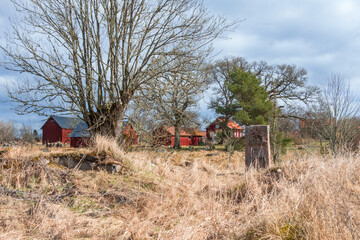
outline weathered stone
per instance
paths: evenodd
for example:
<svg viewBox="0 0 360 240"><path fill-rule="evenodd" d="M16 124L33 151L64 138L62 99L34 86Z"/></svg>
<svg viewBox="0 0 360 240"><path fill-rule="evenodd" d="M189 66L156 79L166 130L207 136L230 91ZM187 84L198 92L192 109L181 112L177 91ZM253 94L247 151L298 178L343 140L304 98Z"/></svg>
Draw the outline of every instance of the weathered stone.
<svg viewBox="0 0 360 240"><path fill-rule="evenodd" d="M95 166L95 163L93 162L88 161L84 161L82 162L81 162L78 169L84 171L94 170Z"/></svg>
<svg viewBox="0 0 360 240"><path fill-rule="evenodd" d="M102 161L97 157L96 157L89 155L80 154L75 156L73 155L61 156L57 158L57 162L62 165L69 168L76 168L80 170L86 171L91 170L101 170L99 169L106 171L110 173L115 173L123 171L123 164L122 164L114 159L110 158L107 158L106 161Z"/></svg>
<svg viewBox="0 0 360 240"><path fill-rule="evenodd" d="M58 163L65 166L66 167L71 168L75 168L75 167L78 163L78 162L75 158L67 156L61 156L60 158L59 156Z"/></svg>
<svg viewBox="0 0 360 240"><path fill-rule="evenodd" d="M265 125L256 125L254 126L250 126L246 127L246 131L245 160L246 167L253 166L257 168L266 168L271 166L270 155L270 145L269 130L269 126Z"/></svg>
<svg viewBox="0 0 360 240"><path fill-rule="evenodd" d="M101 169L110 173L116 173L121 171L122 169L121 165L117 164L100 164L98 165L99 169Z"/></svg>
<svg viewBox="0 0 360 240"><path fill-rule="evenodd" d="M98 162L100 160L98 158L90 155L86 155L85 158L86 161L94 162ZM81 157L84 157L82 154Z"/></svg>
<svg viewBox="0 0 360 240"><path fill-rule="evenodd" d="M95 163L90 161L85 160L87 159L78 160L73 157L69 156L64 156L59 158L58 163L65 166L69 168L77 168L80 170L86 171L93 170L95 167Z"/></svg>

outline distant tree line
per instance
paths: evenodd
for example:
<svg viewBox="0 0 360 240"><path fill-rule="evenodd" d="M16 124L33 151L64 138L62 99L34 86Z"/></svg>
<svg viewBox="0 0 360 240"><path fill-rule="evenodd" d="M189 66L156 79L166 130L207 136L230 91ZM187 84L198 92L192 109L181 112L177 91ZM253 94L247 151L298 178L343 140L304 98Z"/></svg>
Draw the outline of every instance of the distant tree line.
<svg viewBox="0 0 360 240"><path fill-rule="evenodd" d="M16 142L30 143L34 143L39 142L41 137L36 130L33 130L30 126L24 125L24 124L19 127L14 124L14 123L10 121L6 121L2 120L1 122L0 120L0 143L5 143Z"/></svg>

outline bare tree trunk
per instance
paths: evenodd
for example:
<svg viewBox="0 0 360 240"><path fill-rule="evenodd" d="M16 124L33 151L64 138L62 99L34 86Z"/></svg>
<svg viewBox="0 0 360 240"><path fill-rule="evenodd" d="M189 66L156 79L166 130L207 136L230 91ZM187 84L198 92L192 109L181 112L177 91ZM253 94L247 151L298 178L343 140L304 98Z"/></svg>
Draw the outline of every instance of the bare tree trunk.
<svg viewBox="0 0 360 240"><path fill-rule="evenodd" d="M98 134L114 137L121 143L123 135L122 133L123 129L123 121L127 105L124 104L120 107L118 103L112 103L114 104L109 104L100 109L98 109L96 113L94 112L88 115L87 116L86 121L91 128L89 129L94 133L100 133Z"/></svg>
<svg viewBox="0 0 360 240"><path fill-rule="evenodd" d="M179 124L176 124L174 125L175 129L175 133L174 146L172 146L176 149L181 149L180 138L181 138L180 131L181 128Z"/></svg>

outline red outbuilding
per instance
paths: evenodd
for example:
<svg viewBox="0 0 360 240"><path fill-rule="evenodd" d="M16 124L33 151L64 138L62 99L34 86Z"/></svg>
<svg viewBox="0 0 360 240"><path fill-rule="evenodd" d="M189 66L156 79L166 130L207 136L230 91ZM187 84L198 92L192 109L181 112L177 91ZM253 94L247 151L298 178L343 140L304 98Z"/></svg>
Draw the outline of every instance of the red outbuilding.
<svg viewBox="0 0 360 240"><path fill-rule="evenodd" d="M214 141L217 133L222 131L222 124L224 121L224 119L222 118L218 118L210 124L206 129L206 136L207 140ZM232 131L233 137L238 138L243 137L244 135L244 131L243 127L242 127L235 122L231 120L229 120L227 125Z"/></svg>
<svg viewBox="0 0 360 240"><path fill-rule="evenodd" d="M70 146L76 148L83 147L87 147L90 141L90 137L91 137L90 133L88 130L88 125L84 122L81 123L80 122L70 134L69 136L70 140Z"/></svg>
<svg viewBox="0 0 360 240"><path fill-rule="evenodd" d="M195 146L202 145L204 142L205 136L205 132L203 132L197 129L193 128L181 128L180 131L180 145L183 146ZM154 140L154 145L157 145L174 146L175 138L175 127L161 127L157 129L156 129L153 134Z"/></svg>
<svg viewBox="0 0 360 240"><path fill-rule="evenodd" d="M70 140L69 135L80 122L82 122L80 119L76 118L69 117L55 116L51 116L45 123L41 128L43 132L42 138L42 142L43 144L60 142L63 143L70 143Z"/></svg>
<svg viewBox="0 0 360 240"><path fill-rule="evenodd" d="M70 141L70 146L76 148L83 147L87 147L90 141L91 135L88 129L88 125L86 123L82 122L81 121L71 133L69 136L71 140ZM123 130L124 140L125 144L132 145L136 145L138 142L138 137L134 129L131 124L127 121L124 121L123 126Z"/></svg>

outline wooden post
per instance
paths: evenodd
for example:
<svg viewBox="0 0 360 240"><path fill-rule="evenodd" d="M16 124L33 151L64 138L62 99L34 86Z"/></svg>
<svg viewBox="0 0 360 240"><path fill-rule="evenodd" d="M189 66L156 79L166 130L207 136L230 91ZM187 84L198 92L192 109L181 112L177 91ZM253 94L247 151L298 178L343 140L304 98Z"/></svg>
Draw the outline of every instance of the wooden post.
<svg viewBox="0 0 360 240"><path fill-rule="evenodd" d="M245 163L247 167L253 166L257 168L266 168L271 166L270 155L270 147L269 126L267 125L256 125L252 126L246 126L245 139L246 137L245 144Z"/></svg>

